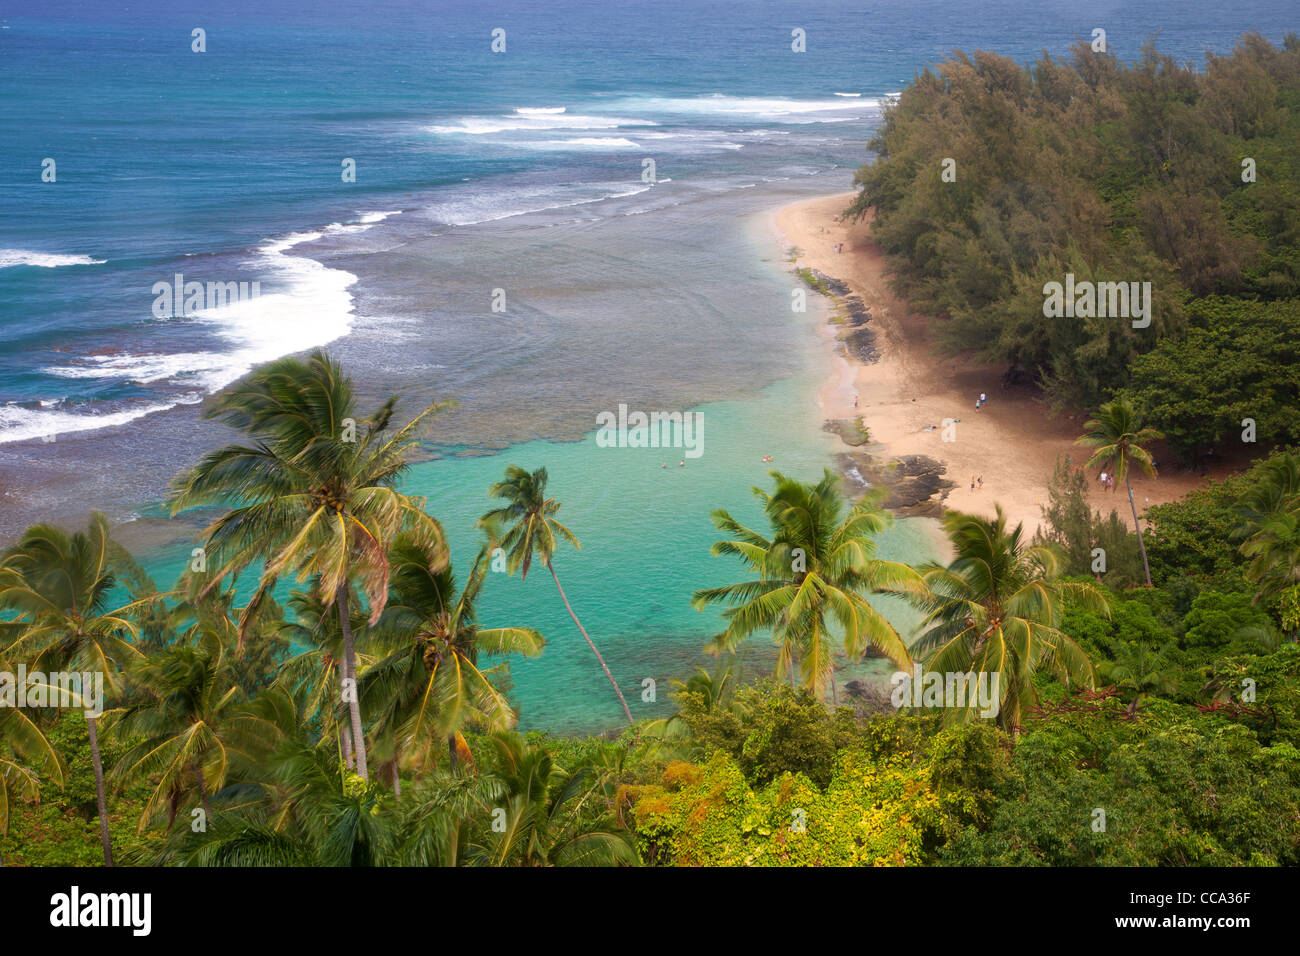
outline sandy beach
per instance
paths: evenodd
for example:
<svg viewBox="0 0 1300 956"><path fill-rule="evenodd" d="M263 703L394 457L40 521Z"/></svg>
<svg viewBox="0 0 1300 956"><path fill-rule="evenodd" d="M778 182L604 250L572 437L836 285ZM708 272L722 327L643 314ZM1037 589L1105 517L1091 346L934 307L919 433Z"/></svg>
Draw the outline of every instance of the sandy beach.
<svg viewBox="0 0 1300 956"><path fill-rule="evenodd" d="M871 451L887 459L920 454L943 462L947 478L956 484L945 500L947 508L991 516L999 503L1011 522L1022 522L1031 533L1040 523L1049 480L1058 456L1070 455L1080 463L1086 450L1073 444L1087 416L1077 411L1053 416L1032 386L1000 387L1002 368L979 364L964 356L947 358L931 345L931 318L916 314L887 288L888 266L870 235L869 218L855 223L835 221L854 196L848 193L788 205L773 213L773 225L783 241L782 251L797 249L796 267L813 269L843 282L868 306L880 356L871 364L838 355L818 399L827 419L851 419L860 414L872 440ZM1138 510L1178 498L1205 482L1201 474L1168 467L1154 480L1134 475L1133 491ZM1132 520L1123 486L1104 492L1094 473L1090 500L1094 509L1115 509L1131 528ZM954 442L944 442L939 424L945 419L957 420ZM976 402L982 392L988 403L977 411ZM971 488L971 478L983 479L982 487Z"/></svg>

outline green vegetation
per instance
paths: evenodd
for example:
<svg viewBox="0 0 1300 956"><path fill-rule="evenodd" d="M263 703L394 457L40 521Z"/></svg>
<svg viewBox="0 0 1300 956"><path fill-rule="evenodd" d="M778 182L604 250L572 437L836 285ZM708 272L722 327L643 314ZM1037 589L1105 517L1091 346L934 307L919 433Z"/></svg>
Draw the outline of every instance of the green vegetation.
<svg viewBox="0 0 1300 956"><path fill-rule="evenodd" d="M713 554L739 572L732 584L695 591L696 609L721 608L723 627L704 650L717 660L676 685L674 714L638 722L561 586L554 559L561 541L580 548L547 490L547 469L510 465L490 489L481 547L458 578L432 502L402 493L400 480L434 403L397 428L395 398L362 415L349 377L324 353L272 362L214 401L209 414L245 435L176 479L172 508L218 508L181 580L162 590L113 539L102 515L74 533L38 524L0 555L0 674L78 670L104 675L103 713L83 694L52 708L0 706L0 861L23 865L349 866L794 865L1300 865L1300 466L1295 349L1299 298L1300 40L1279 50L1248 34L1235 53L1196 73L1148 49L1133 67L1080 47L1069 65L1044 58L1026 70L990 53L956 58L917 78L890 111L876 144L882 159L858 175L903 293L944 320L950 346L986 341L986 353L1032 375L1055 402L1095 408L1078 440L1092 458L1058 461L1037 537L995 515L946 514L949 560L916 568L879 558L876 541L890 520L877 495L850 502L831 472L806 480L772 471L770 489L754 488L763 526L751 529L720 506ZM539 562L616 693L628 723L616 739L520 735L510 695L510 659L547 653L547 639L524 620L479 621L489 567L525 575ZM1193 460L1232 438L1252 418L1266 452L1244 472L1141 514L1128 493L1134 528L1091 507L1085 468L1156 473L1150 445L1162 439ZM1157 287L1150 329L1110 320L1044 320L1041 287L1070 271L1081 280L1142 279ZM840 682L836 672L874 655L913 678L946 677L943 694L896 699L868 681ZM771 678L743 681L741 646L770 639L778 655ZM879 595L901 597L924 614L917 634L900 634L879 611ZM943 698L957 678L991 690L991 708ZM1241 158L1256 160L1258 182L1240 181ZM957 159L955 182L939 178L944 156Z"/></svg>
<svg viewBox="0 0 1300 956"><path fill-rule="evenodd" d="M778 643L777 674L788 674L793 684L797 664L800 685L819 693L833 683L834 659L832 621L839 626L844 656L857 659L870 645L905 670L911 670L911 657L896 630L865 598L862 592L914 593L922 585L916 571L906 565L876 559L874 537L885 528L890 518L879 506L880 497L869 497L853 506L843 518L844 506L837 479L828 469L815 487L772 471L776 491L770 494L756 487L752 492L761 502L772 533L771 539L739 523L724 508L713 512L714 525L732 537L714 544L712 554L739 557L755 577L737 584L697 591L692 602L698 610L715 603L727 603L727 628L710 645L715 652L732 652L756 630L772 631Z"/></svg>
<svg viewBox="0 0 1300 956"><path fill-rule="evenodd" d="M978 346L982 355L1038 382L1057 405L1093 407L1131 385L1136 406L1149 408L1148 424L1167 433L1179 453L1193 456L1239 433L1243 416L1257 420L1261 442L1297 442L1294 328L1300 281L1300 38L1290 34L1280 50L1256 34L1246 34L1230 57L1210 56L1202 72L1146 46L1139 61L1127 65L1080 42L1066 63L1046 55L1025 67L994 53L959 54L917 77L890 108L871 146L880 156L856 174L861 191L848 213L874 212L873 233L893 265L898 291L927 314L942 316L940 339L954 352ZM1068 272L1079 282L1151 282L1150 325L1141 329L1115 317L1044 318L1044 284L1063 281ZM955 175L942 177L947 158Z"/></svg>
<svg viewBox="0 0 1300 956"><path fill-rule="evenodd" d="M831 296L831 290L818 276L813 270L803 267L796 270L797 275L811 288L815 291L823 295Z"/></svg>
<svg viewBox="0 0 1300 956"><path fill-rule="evenodd" d="M755 490L769 528L756 532L719 509L713 522L728 535L712 550L745 565L746 580L696 593L696 606L725 605L726 628L710 645L718 666L678 683L672 717L633 724L616 740L520 736L509 699L509 656L544 654L544 637L523 623L480 622L475 608L494 558L525 574L535 558L550 570L557 540L575 541L545 494L546 473L512 466L489 493L504 504L483 518L484 542L463 581L456 578L432 517L392 487L415 431L385 435L393 403L353 435L313 416L328 403L347 410L351 385L322 354L275 363L218 406L264 438L252 447L219 451L181 481L191 494L242 483L244 504L215 521L204 540L221 559L162 593L112 539L102 516L74 535L37 525L0 557L0 668L103 670L107 709L88 721L80 698L61 708L0 708L0 857L16 864L315 865L697 865L1162 864L1283 865L1300 863L1300 656L1296 569L1300 564L1300 457L1280 452L1234 480L1152 511L1150 589L1132 547L1126 575L1090 567L1095 536L1116 532L1089 508L1079 471L1058 464L1046 535L1032 542L1005 521L951 512L944 521L953 560L916 569L876 558L874 541L889 520L874 497L850 505L829 472L813 483L773 472L773 491ZM899 709L836 686L836 668L873 652L901 667L995 677L997 715L921 699ZM1141 430L1114 405L1085 431L1104 454L1140 460ZM778 644L774 679L738 683L733 650L760 632ZM870 602L879 593L901 595L927 614L910 648ZM267 577L294 567L302 584L282 606L271 598ZM1178 543L1201 527L1224 530L1211 547L1181 550ZM245 602L236 601L232 580L253 565L263 570ZM350 646L358 683L346 682Z"/></svg>

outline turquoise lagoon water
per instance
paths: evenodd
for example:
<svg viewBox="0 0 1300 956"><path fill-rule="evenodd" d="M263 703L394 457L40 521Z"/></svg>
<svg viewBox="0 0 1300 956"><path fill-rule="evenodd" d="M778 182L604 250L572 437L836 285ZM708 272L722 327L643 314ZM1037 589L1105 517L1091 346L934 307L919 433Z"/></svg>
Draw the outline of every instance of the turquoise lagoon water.
<svg viewBox="0 0 1300 956"><path fill-rule="evenodd" d="M574 0L376 0L358 5L299 0L143 0L126 5L50 0L28 10L0 9L0 540L41 519L80 524L89 508L105 510L165 585L189 552L192 523L159 521L157 502L171 476L230 434L200 418L204 399L266 360L325 345L347 365L367 403L400 392L408 410L438 396L460 403L433 428L429 460L412 469L407 488L429 496L462 568L478 549L473 524L506 463L545 467L583 549L556 562L572 601L634 703L645 677L658 681L658 702L637 712L664 713L669 680L707 662L698 650L720 619L688 607L694 589L735 579L738 567L708 555L713 507L757 517L748 490L771 466L812 479L832 460L814 397L829 362L813 316L790 315L791 276L763 215L785 202L847 190L889 95L953 50L993 49L1025 62L1045 51L1058 57L1100 25L1117 55L1131 60L1150 36L1180 60L1225 52L1251 27L1277 43L1296 24L1291 0L1247 0L1226 11L1208 0L1125 2L757 0L753 3ZM593 731L618 725L619 708L543 572L526 582L493 578L482 603L483 621L537 625L551 641L543 657L514 668L524 726ZM680 454L596 447L595 416L618 407L705 413L705 454L681 467ZM153 287L179 273L197 281L260 281L260 299L158 318ZM906 561L931 556L932 526L906 520L881 539L883 553ZM757 640L745 663L750 675L770 667L770 650ZM901 630L914 623L908 609L886 605ZM491 53L491 31L507 30L507 52ZM790 50L794 27L806 31L807 53ZM206 53L191 52L194 29L206 30ZM508 311L490 311L495 289L506 291ZM356 160L356 182L341 179L342 159ZM46 159L57 161L56 182L41 178Z"/></svg>

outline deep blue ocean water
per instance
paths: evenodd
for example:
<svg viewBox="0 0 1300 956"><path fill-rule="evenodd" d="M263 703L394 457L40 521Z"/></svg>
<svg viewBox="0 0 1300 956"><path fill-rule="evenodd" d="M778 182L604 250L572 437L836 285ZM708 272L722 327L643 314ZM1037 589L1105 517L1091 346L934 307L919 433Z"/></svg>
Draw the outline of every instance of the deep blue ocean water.
<svg viewBox="0 0 1300 956"><path fill-rule="evenodd" d="M550 465L587 547L568 561L570 594L630 691L645 677L685 674L715 623L684 606L693 588L729 578L706 553L713 506L746 507L748 485L764 481L763 453L812 477L833 452L810 402L826 355L809 322L790 321L788 274L763 231L761 212L798 198L847 190L886 97L952 50L991 49L1025 61L1105 29L1111 50L1128 59L1153 35L1161 50L1197 62L1254 28L1276 43L1297 24L1294 3L863 2L556 2L324 4L294 0L0 5L0 531L100 507L118 519L151 515L167 478L224 435L197 419L201 400L267 359L327 343L350 364L366 396L455 397L461 404L434 435L441 458L415 468L410 487L431 495L459 553L469 551L484 487L510 461ZM547 656L516 671L527 724L589 730L618 717L553 594L532 583L502 585L488 612L522 614L555 636ZM670 479L650 457L609 459L589 438L596 414L623 401L643 409L709 409L709 455ZM155 315L156 287L178 275L195 282L259 282L258 298ZM926 552L920 529L900 527L886 550L910 559ZM187 548L160 544L151 558L164 581ZM793 29L806 31L806 53L791 51ZM505 290L507 312L491 312L493 290ZM205 30L206 52L192 51L194 29ZM505 52L492 52L493 30L505 30ZM355 160L355 182L343 181L343 160Z"/></svg>

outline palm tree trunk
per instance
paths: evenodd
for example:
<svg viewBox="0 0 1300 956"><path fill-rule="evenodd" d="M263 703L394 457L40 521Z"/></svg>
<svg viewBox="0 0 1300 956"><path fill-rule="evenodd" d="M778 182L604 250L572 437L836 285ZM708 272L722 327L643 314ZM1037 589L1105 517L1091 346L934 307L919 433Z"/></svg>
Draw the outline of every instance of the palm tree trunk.
<svg viewBox="0 0 1300 956"><path fill-rule="evenodd" d="M392 765L392 781L394 796L394 804L400 802L401 792L400 769L400 744L395 741Z"/></svg>
<svg viewBox="0 0 1300 956"><path fill-rule="evenodd" d="M571 617L596 657L614 689L622 706L629 724L634 723L633 719L623 694L604 660L572 609L550 561L546 565L554 580L563 602Z"/></svg>
<svg viewBox="0 0 1300 956"><path fill-rule="evenodd" d="M352 692L347 701L350 718L352 741L356 759L356 772L364 780L368 780L367 758L356 681L355 654L354 638L350 622L348 586L345 582L337 591L336 599L342 632L344 637L344 664L345 678L352 678Z"/></svg>
<svg viewBox="0 0 1300 956"><path fill-rule="evenodd" d="M354 768L354 761L353 752L351 744L351 733L347 724L339 723L339 734L340 744L344 765L349 769Z"/></svg>
<svg viewBox="0 0 1300 956"><path fill-rule="evenodd" d="M106 867L114 867L108 821L104 776L96 725L96 718L86 717L87 728L95 779L97 804L101 839Z"/></svg>
<svg viewBox="0 0 1300 956"><path fill-rule="evenodd" d="M455 735L453 734L448 736L447 740L449 756L449 768L452 773L457 772L459 765L458 758Z"/></svg>
<svg viewBox="0 0 1300 956"><path fill-rule="evenodd" d="M1129 477L1126 472L1126 487L1134 520L1142 557L1147 587L1151 587L1152 583L1147 553L1145 547L1143 534L1137 514Z"/></svg>

